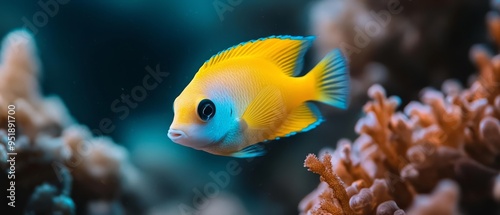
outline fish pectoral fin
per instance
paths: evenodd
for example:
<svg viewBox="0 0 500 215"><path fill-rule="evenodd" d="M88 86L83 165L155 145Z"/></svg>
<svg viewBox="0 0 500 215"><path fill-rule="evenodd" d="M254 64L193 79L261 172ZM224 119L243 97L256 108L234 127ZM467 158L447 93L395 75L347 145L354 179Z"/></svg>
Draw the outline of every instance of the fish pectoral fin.
<svg viewBox="0 0 500 215"><path fill-rule="evenodd" d="M249 129L256 131L275 131L279 124L285 118L286 110L281 92L276 87L268 86L261 90L249 105L245 111L242 116L242 120L246 123ZM263 141L267 138L263 136L262 140L257 141Z"/></svg>
<svg viewBox="0 0 500 215"><path fill-rule="evenodd" d="M266 153L265 148L261 145L256 144L246 147L239 151L232 154L231 155L232 157L243 158L249 158L253 157L262 156Z"/></svg>
<svg viewBox="0 0 500 215"><path fill-rule="evenodd" d="M274 139L278 139L281 137L286 137L294 135L300 132L305 132L310 130L314 128L322 122L323 120L319 111L317 107L313 104L306 102L292 111L284 122L274 135Z"/></svg>
<svg viewBox="0 0 500 215"><path fill-rule="evenodd" d="M238 131L242 132L246 131L248 129L248 125L247 122L243 119L239 118L238 117L237 122L239 124L239 128L240 130Z"/></svg>

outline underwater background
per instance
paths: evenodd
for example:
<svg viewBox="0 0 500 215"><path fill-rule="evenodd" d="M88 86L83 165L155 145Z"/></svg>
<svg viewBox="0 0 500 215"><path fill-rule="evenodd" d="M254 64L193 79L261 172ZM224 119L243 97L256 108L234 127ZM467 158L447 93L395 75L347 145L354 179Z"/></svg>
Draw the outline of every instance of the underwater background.
<svg viewBox="0 0 500 215"><path fill-rule="evenodd" d="M3 38L16 29L24 28L32 34L21 45L32 51L29 69L41 71L29 76L2 82L0 89L2 114L11 100L19 103L16 88L31 87L41 96L35 100L51 99L49 106L20 113L18 122L20 141L16 165L16 208L8 206L9 198L1 198L0 214L84 214L173 214L232 215L261 214L283 215L294 214L316 214L299 207L299 202L318 186L318 176L304 168L304 160L309 153L317 153L326 147L334 149L341 138L356 139L355 123L364 115L363 106L369 99L366 92L374 83L383 86L388 95L397 95L401 99L398 111L411 101L419 99L423 88L442 90L441 86L448 78L467 87L478 70L469 51L477 43L490 53L496 53L498 46L488 30L487 17L494 16L500 7L496 1L447 0L443 1L378 0L374 1L360 0L272 0L187 0L183 1L127 0L94 1L54 0L0 2L0 34ZM330 49L339 48L349 57L351 72L351 106L345 111L319 105L326 121L315 129L266 144L268 152L265 156L251 159L241 159L217 156L175 144L166 135L173 116L172 103L205 61L218 52L239 43L272 35L318 36L313 46L306 56L304 73L310 70ZM500 196L500 183L498 177L500 148L497 144L488 167L488 186ZM480 207L474 204L464 212L472 215L477 208L483 209L482 214L499 214L498 202L490 192ZM3 195L8 186L8 164L2 161L1 166L5 171L0 176ZM142 82L146 76L154 77L156 86L146 90ZM76 139L91 139L90 147L69 143ZM2 45L4 61L10 52L4 48L11 44L7 39ZM44 115L49 117L30 121L22 117ZM375 211L359 211L355 214L375 214ZM382 14L388 14L389 20L378 20ZM8 123L3 115L1 129ZM493 96L492 108L499 105ZM35 107L44 102L28 102ZM31 50L31 43L36 43L36 50ZM433 187L421 193L430 193ZM373 20L377 23L367 27Z"/></svg>

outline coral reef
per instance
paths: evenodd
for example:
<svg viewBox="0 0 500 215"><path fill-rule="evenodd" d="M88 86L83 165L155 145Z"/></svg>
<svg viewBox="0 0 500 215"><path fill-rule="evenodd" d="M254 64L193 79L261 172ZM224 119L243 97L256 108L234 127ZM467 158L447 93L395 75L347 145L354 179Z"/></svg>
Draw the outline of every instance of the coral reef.
<svg viewBox="0 0 500 215"><path fill-rule="evenodd" d="M56 97L42 97L38 85L38 78L40 74L40 64L36 54L36 48L32 35L25 30L17 30L9 34L4 40L2 46L0 72L0 152L2 172L8 173L10 167L5 162L9 152L17 153L15 160L17 208L25 208L25 214L76 214L75 202L81 210L93 214L92 201L100 201L110 204L118 199L119 195L127 191L137 178L136 169L129 163L127 151L121 146L114 143L109 138L93 136L88 128L77 124L71 117L60 99ZM14 145L7 136L8 126L8 105L14 105L15 113L10 116L14 117L15 138ZM77 200L72 197L72 190L79 193ZM108 211L104 214L112 214L114 211ZM8 178L2 176L2 180Z"/></svg>
<svg viewBox="0 0 500 215"><path fill-rule="evenodd" d="M339 141L335 150L325 149L319 153L319 157L311 154L305 159L305 166L311 171L320 175L322 181L316 190L302 200L299 206L300 214L456 214L460 211L464 213L485 214L499 213L499 200L500 154L500 55L492 56L481 46L474 46L471 51L471 57L479 69L479 74L466 90L456 81L450 80L443 83L441 91L429 88L423 90L421 94L421 102L410 102L402 112L396 110L402 101L396 96L387 97L385 90L379 84L368 88L368 96L372 99L363 108L366 115L358 121L355 127L359 137L352 142L344 139ZM491 34L496 42L500 41L500 16L492 11L487 18Z"/></svg>

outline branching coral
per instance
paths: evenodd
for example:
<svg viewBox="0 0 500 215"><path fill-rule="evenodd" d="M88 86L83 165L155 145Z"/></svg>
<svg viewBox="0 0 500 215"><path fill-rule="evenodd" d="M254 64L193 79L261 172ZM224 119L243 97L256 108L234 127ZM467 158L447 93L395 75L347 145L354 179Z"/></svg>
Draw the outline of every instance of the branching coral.
<svg viewBox="0 0 500 215"><path fill-rule="evenodd" d="M27 31L19 30L11 33L7 36L2 45L2 60L0 66L0 155L1 161L0 166L6 173L9 169L6 163L7 152L16 152L16 177L18 198L17 208L26 208L26 213L41 214L51 214L55 213L72 214L76 212L75 203L79 204L79 211L85 211L87 202L102 200L109 202L117 199L125 186L130 191L127 183L132 182L137 175L133 166L129 163L127 152L123 147L113 143L109 138L94 137L87 128L76 124L69 114L61 100L55 97L43 97L38 88L38 79L40 68L33 37ZM15 105L15 124L16 132L15 149L11 150L7 138L7 109L9 105ZM71 196L71 189L80 194L74 202ZM22 195L30 190L35 190L31 197Z"/></svg>
<svg viewBox="0 0 500 215"><path fill-rule="evenodd" d="M311 171L321 175L321 180L326 182L332 189L331 193L325 192L321 194L327 197L332 197L334 196L338 198L338 204L333 204L330 202L321 202L322 206L323 207L315 208L319 213L328 213L337 214L342 211L347 215L354 214L352 209L349 207L348 196L343 183L341 179L332 171L332 166L331 157L328 153L321 162L315 155L309 155L305 161L305 165L307 165Z"/></svg>
<svg viewBox="0 0 500 215"><path fill-rule="evenodd" d="M387 97L385 90L379 85L372 86L368 91L368 95L372 100L364 106L365 116L358 121L355 130L360 136L352 143L347 140L340 140L335 151L329 150L320 153L320 159L313 155L306 157L305 166L321 176L321 180L328 183L321 183L317 190L303 200L299 207L301 214L458 214L458 202L465 212L491 213L498 210L498 180L500 167L500 55L492 56L481 47L475 46L471 52L472 58L479 68L479 75L468 89L464 89L455 81L444 82L442 91L430 89L423 89L420 102L411 102L404 108L404 112L396 111L401 101L396 97ZM488 15L488 21L491 32L496 41L500 41L500 16L493 13ZM349 202L349 207L345 207L345 202ZM493 197L497 198L495 205Z"/></svg>

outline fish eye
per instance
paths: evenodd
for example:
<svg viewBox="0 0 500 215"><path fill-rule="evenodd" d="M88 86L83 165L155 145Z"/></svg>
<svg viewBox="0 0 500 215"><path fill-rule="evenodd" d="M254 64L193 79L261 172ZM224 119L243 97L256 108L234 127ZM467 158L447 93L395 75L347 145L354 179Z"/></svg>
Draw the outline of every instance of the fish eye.
<svg viewBox="0 0 500 215"><path fill-rule="evenodd" d="M197 111L199 116L202 121L206 122L210 120L215 114L216 110L215 105L211 100L207 99L204 99L199 103Z"/></svg>

